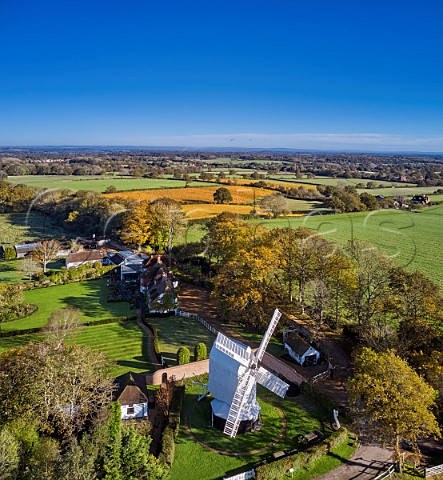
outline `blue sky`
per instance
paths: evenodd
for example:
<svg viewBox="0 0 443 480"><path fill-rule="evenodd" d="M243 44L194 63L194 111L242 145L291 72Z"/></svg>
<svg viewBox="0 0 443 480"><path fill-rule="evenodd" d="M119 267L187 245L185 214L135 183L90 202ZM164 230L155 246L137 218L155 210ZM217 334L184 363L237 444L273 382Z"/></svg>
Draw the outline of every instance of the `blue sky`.
<svg viewBox="0 0 443 480"><path fill-rule="evenodd" d="M107 0L19 1L0 0L0 145L145 145L209 147L274 147L366 150L443 151L443 2L439 0L351 0L254 0L169 1L133 0L129 2Z"/></svg>

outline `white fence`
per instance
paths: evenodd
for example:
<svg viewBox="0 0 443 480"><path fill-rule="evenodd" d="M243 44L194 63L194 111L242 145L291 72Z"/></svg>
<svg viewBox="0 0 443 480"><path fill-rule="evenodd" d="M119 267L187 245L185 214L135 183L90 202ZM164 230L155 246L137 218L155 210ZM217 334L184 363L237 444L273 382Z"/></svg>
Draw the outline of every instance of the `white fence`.
<svg viewBox="0 0 443 480"><path fill-rule="evenodd" d="M218 334L218 331L211 325L208 322L198 315L197 315L177 309L174 313L178 316L189 318L192 318L196 320L203 325L203 326L216 335Z"/></svg>
<svg viewBox="0 0 443 480"><path fill-rule="evenodd" d="M224 477L224 480L242 480L255 479L255 469L254 471L253 469L230 477Z"/></svg>
<svg viewBox="0 0 443 480"><path fill-rule="evenodd" d="M373 479L374 480L383 480L391 477L391 476L394 472L394 465L391 465L388 470L380 474Z"/></svg>
<svg viewBox="0 0 443 480"><path fill-rule="evenodd" d="M429 478L432 476L443 473L443 465L439 465L431 468L426 468L425 471L425 478Z"/></svg>

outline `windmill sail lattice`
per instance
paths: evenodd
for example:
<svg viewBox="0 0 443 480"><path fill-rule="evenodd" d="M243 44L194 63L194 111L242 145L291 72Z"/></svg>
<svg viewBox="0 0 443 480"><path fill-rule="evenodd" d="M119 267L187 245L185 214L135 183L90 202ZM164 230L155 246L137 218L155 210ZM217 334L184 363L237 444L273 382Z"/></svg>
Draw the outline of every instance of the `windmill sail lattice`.
<svg viewBox="0 0 443 480"><path fill-rule="evenodd" d="M255 400L255 391L256 383L258 383L279 396L284 397L289 385L259 365L265 353L267 347L274 331L281 317L281 313L277 310L275 310L267 330L256 353L256 354L249 348L219 333L213 347L234 360L239 364L238 382L230 404L223 432L231 437L235 437L242 419L246 417L251 410L251 404L257 405L257 411L256 415L258 415L259 407Z"/></svg>

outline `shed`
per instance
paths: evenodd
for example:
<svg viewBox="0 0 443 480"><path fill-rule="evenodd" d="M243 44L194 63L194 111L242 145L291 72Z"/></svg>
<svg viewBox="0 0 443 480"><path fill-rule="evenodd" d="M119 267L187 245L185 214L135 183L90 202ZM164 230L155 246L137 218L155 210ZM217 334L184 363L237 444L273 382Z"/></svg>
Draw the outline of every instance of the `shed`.
<svg viewBox="0 0 443 480"><path fill-rule="evenodd" d="M145 375L132 372L127 372L127 373L116 378L115 377L114 383L116 388L113 396L115 401L119 401L121 408L121 416L122 420L147 417L148 413L148 398L149 396L146 384L146 379Z"/></svg>
<svg viewBox="0 0 443 480"><path fill-rule="evenodd" d="M39 244L37 243L29 243L27 244L19 244L14 246L15 250L16 250L17 258L22 258L26 257L29 253L33 252L37 248Z"/></svg>
<svg viewBox="0 0 443 480"><path fill-rule="evenodd" d="M320 358L320 353L300 336L296 333L290 333L284 341L284 347L290 357L294 359L298 363L302 366L312 365L316 365Z"/></svg>

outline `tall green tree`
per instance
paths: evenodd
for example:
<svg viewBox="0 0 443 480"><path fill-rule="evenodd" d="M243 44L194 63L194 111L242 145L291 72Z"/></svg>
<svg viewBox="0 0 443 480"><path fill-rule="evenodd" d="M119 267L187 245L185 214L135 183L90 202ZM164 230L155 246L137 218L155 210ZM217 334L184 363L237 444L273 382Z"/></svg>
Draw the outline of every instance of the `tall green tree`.
<svg viewBox="0 0 443 480"><path fill-rule="evenodd" d="M233 200L232 195L228 188L224 187L220 187L213 193L214 202L218 204L227 204L231 202Z"/></svg>
<svg viewBox="0 0 443 480"><path fill-rule="evenodd" d="M417 448L418 439L432 435L439 437L441 433L433 411L438 393L404 361L391 350L379 354L368 348L363 348L355 357L355 373L349 384L350 398L353 408L353 412L363 435L385 442L394 449L396 460L400 466L402 461L401 450L401 445L404 440Z"/></svg>

